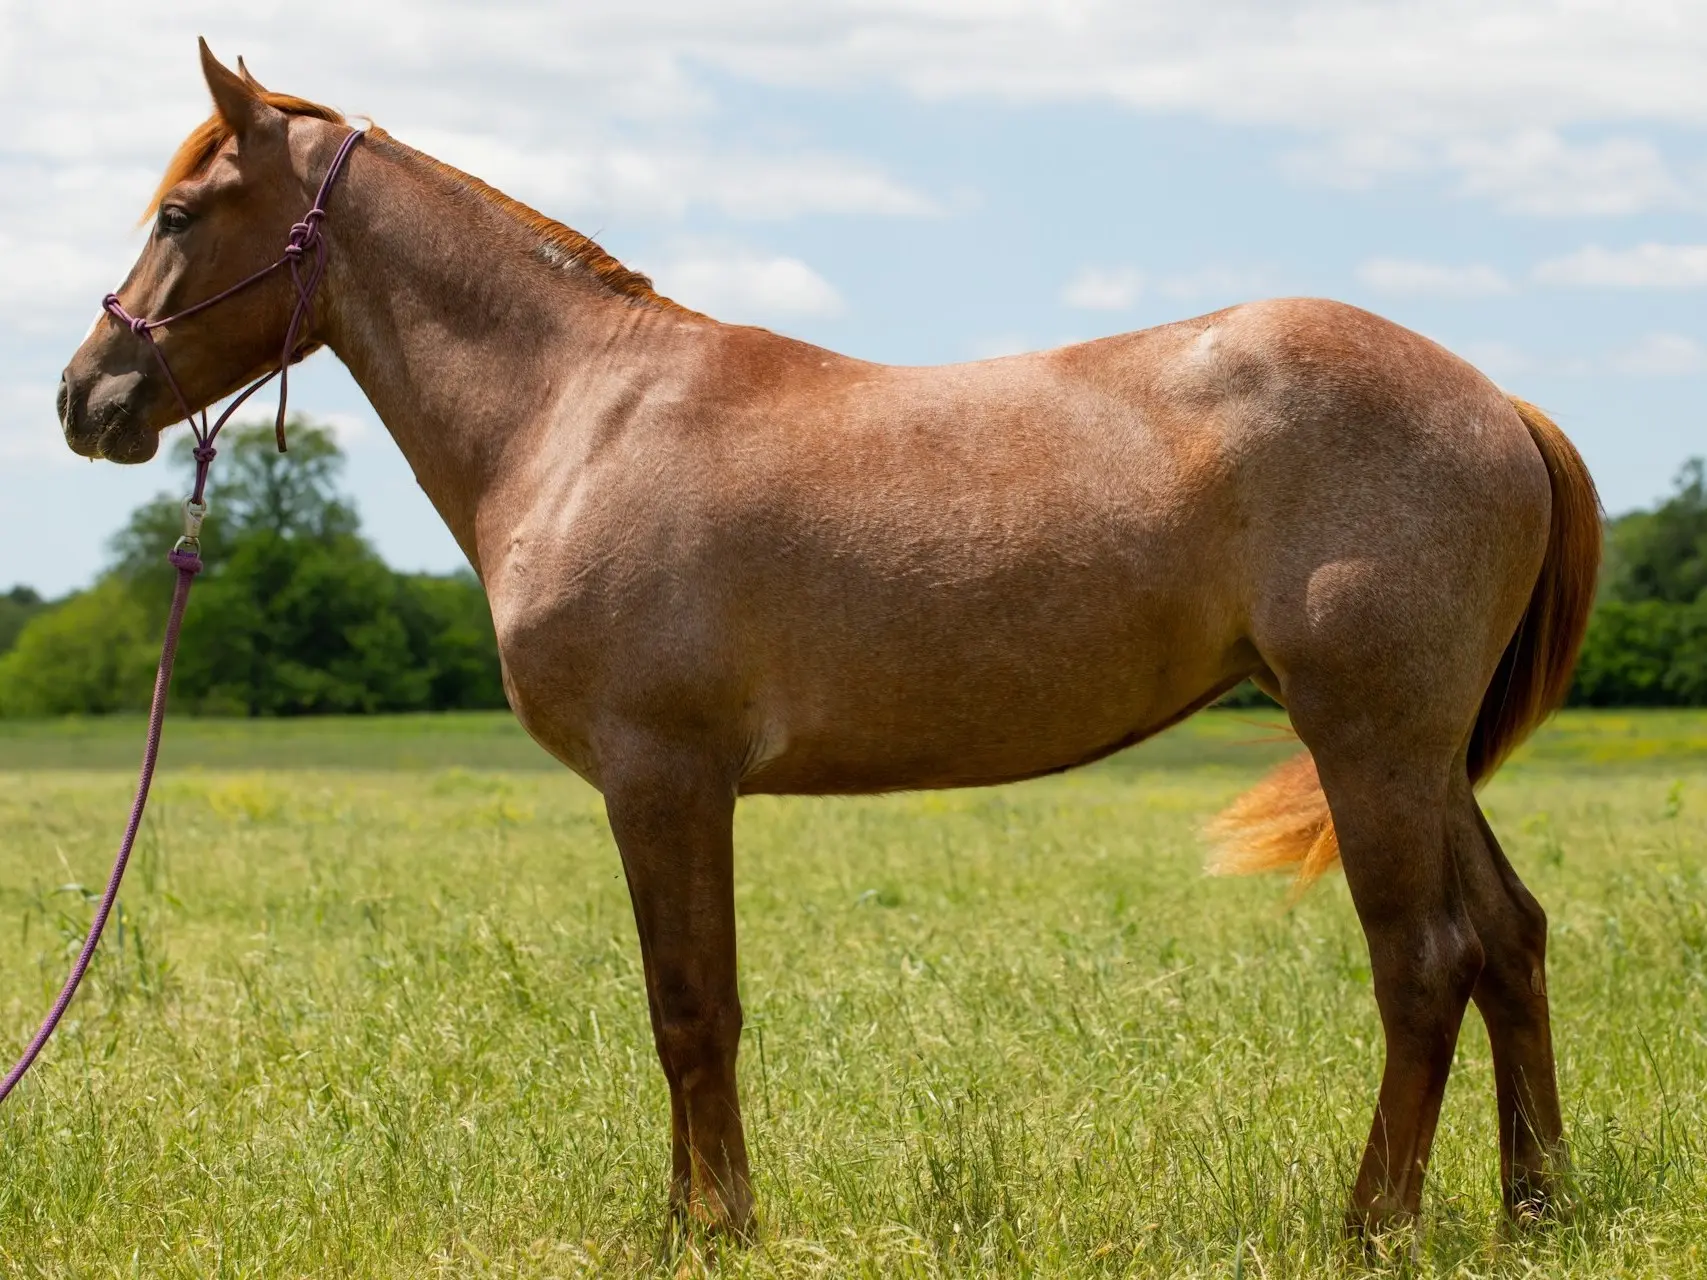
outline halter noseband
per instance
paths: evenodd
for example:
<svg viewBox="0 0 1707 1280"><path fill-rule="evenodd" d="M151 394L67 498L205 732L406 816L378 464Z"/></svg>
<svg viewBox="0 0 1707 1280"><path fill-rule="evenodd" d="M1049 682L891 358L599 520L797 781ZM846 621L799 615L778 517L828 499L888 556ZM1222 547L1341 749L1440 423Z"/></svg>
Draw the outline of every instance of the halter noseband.
<svg viewBox="0 0 1707 1280"><path fill-rule="evenodd" d="M320 228L327 216L326 203L333 184L362 132L353 129L342 142L322 180L311 209L291 228L284 252L276 261L217 294L165 318L153 319L131 316L114 292L104 296L102 309L147 344L178 401L197 441L193 454L196 464L195 488L185 511L201 507L209 467L216 453L213 441L230 417L247 399L277 376L281 382L275 426L276 442L281 453L286 448L285 419L288 394L288 366L302 357L297 344L313 314L313 298L327 267L328 246ZM152 332L203 312L287 266L297 297L285 335L277 367L251 384L229 404L209 429L206 409L202 410L199 423Z"/></svg>

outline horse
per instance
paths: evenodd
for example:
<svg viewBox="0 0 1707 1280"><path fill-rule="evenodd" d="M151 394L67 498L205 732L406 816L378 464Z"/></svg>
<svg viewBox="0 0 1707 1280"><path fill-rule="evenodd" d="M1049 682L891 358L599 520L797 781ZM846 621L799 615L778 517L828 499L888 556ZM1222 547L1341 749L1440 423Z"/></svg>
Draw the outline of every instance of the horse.
<svg viewBox="0 0 1707 1280"><path fill-rule="evenodd" d="M1545 981L1546 915L1509 864L1476 799L1476 787L1564 698L1591 607L1601 543L1599 500L1582 458L1555 424L1434 342L1363 310L1327 300L1276 299L1053 350L945 367L886 367L753 327L727 325L671 302L587 238L372 126L350 154L321 228L331 254L302 350L326 346L348 367L484 584L512 709L530 736L601 793L632 899L652 1029L670 1096L670 1220L741 1236L755 1220L735 1067L740 1036L731 820L741 795L830 795L1000 784L1071 769L1157 734L1249 678L1284 706L1305 751L1228 810L1219 827L1225 869L1295 867L1305 880L1339 861L1367 941L1385 1044L1384 1072L1345 1222L1364 1238L1414 1220L1461 1019L1474 1000L1491 1038L1504 1206L1520 1221L1559 1207L1566 1163ZM129 315L163 315L224 290L268 262L351 130L337 110L271 90L200 47L214 112L177 150L151 202L152 233L118 295ZM78 455L139 464L185 409L136 335L102 321L72 356L57 397L64 439ZM156 336L191 409L217 401L276 362L297 297L279 273Z"/></svg>

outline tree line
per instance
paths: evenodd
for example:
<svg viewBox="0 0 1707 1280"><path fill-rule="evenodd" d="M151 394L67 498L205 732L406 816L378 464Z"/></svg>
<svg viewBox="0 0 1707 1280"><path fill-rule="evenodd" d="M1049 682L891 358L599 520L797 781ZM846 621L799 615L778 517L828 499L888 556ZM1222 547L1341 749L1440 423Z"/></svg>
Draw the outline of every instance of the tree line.
<svg viewBox="0 0 1707 1280"><path fill-rule="evenodd" d="M236 426L224 434L202 538L206 569L191 597L174 683L174 705L196 713L259 716L493 708L505 705L492 625L484 594L473 574L410 574L393 571L361 536L356 510L337 490L344 457L327 429L297 420L288 454L277 454L270 425ZM92 588L50 603L25 586L0 596L0 717L137 711L146 707L174 574L163 557L181 530L180 499L163 494L135 511L111 544L110 563ZM1707 466L1698 458L1685 466L1667 500L1609 521L1599 594L1570 700L1580 706L1707 706ZM1228 702L1267 701L1248 685ZM194 465L182 446L174 464L187 475Z"/></svg>
<svg viewBox="0 0 1707 1280"><path fill-rule="evenodd" d="M1631 513L1609 522L1597 603L1573 686L1572 701L1581 706L1707 706L1707 465L1698 457L1686 464L1677 478L1672 495L1651 510Z"/></svg>
<svg viewBox="0 0 1707 1280"><path fill-rule="evenodd" d="M356 511L337 489L344 458L329 430L298 420L290 428L290 452L278 454L270 425L240 425L223 432L201 539L205 568L191 595L173 681L173 705L195 713L258 716L491 708L505 705L492 625L484 593L472 573L439 575L396 573L361 536ZM139 710L147 707L174 576L164 556L182 531L181 499L163 494L136 510L112 541L110 562L94 586L49 606L25 589L0 599L0 715L30 716ZM187 477L194 467L185 441L173 462Z"/></svg>

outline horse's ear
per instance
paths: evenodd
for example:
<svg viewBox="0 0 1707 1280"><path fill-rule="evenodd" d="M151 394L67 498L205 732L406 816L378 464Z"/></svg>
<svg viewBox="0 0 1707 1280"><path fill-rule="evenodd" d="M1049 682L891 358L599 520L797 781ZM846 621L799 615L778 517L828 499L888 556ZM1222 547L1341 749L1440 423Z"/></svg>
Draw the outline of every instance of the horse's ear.
<svg viewBox="0 0 1707 1280"><path fill-rule="evenodd" d="M243 58L240 54L237 60L238 73L242 80L257 94L264 94L268 91L252 74L247 67Z"/></svg>
<svg viewBox="0 0 1707 1280"><path fill-rule="evenodd" d="M199 42L202 70L218 113L239 139L267 121L276 111L262 99L258 90L216 59L203 38Z"/></svg>

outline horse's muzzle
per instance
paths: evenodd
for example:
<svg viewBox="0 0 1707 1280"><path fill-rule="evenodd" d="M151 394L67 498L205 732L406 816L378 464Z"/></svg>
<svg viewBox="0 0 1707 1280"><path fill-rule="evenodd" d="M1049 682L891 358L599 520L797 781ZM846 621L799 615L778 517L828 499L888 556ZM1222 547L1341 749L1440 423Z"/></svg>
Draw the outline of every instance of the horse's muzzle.
<svg viewBox="0 0 1707 1280"><path fill-rule="evenodd" d="M130 464L151 460L158 448L158 434L146 426L149 395L142 374L101 375L86 381L75 379L68 368L63 374L56 397L57 416L68 447L79 456Z"/></svg>

